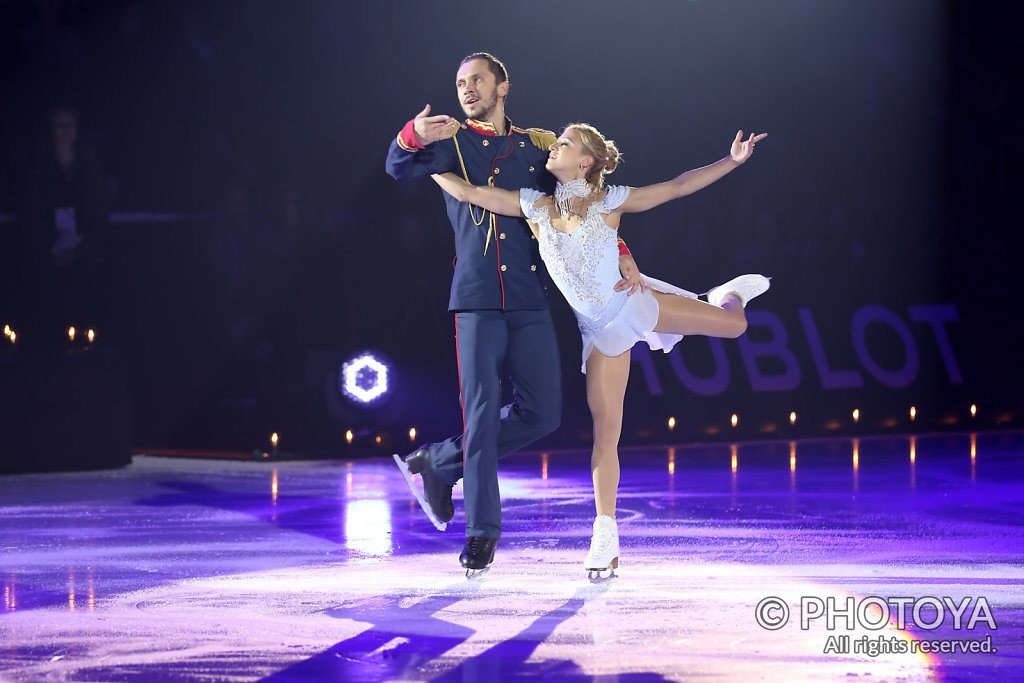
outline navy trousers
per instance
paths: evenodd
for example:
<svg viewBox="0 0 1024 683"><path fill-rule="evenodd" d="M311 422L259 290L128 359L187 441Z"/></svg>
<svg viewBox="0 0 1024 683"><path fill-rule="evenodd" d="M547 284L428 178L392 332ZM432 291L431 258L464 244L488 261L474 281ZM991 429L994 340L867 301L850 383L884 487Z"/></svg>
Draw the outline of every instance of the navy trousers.
<svg viewBox="0 0 1024 683"><path fill-rule="evenodd" d="M497 464L498 459L523 447L557 428L561 419L561 371L554 327L549 310L504 311L481 310L456 312L456 340L465 433L430 445L431 464L439 477L451 484L463 479L467 537L476 536L499 538L501 531L501 508ZM512 382L513 402L500 407L500 382L503 369L507 370Z"/></svg>

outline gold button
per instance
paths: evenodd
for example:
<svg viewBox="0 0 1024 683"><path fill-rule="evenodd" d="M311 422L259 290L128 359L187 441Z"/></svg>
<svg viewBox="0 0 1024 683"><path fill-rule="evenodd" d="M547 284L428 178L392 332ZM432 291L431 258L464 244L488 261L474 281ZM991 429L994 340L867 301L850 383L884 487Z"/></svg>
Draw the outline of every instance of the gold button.
<svg viewBox="0 0 1024 683"><path fill-rule="evenodd" d="M506 233L503 232L499 234L499 239L505 239L506 237Z"/></svg>
<svg viewBox="0 0 1024 683"><path fill-rule="evenodd" d="M525 147L525 142L520 140L519 145L521 148Z"/></svg>
<svg viewBox="0 0 1024 683"><path fill-rule="evenodd" d="M488 146L489 144L489 140L485 139L482 141L482 145L484 146Z"/></svg>
<svg viewBox="0 0 1024 683"><path fill-rule="evenodd" d="M531 271L536 271L537 267L536 265L531 265Z"/></svg>
<svg viewBox="0 0 1024 683"><path fill-rule="evenodd" d="M533 173L535 171L535 167L534 166L530 166L529 168L529 172Z"/></svg>
<svg viewBox="0 0 1024 683"><path fill-rule="evenodd" d="M502 264L500 267L501 272L502 271L506 271L507 268L506 265Z"/></svg>
<svg viewBox="0 0 1024 683"><path fill-rule="evenodd" d="M495 168L494 170L494 174L496 175L500 173L500 169L499 168Z"/></svg>

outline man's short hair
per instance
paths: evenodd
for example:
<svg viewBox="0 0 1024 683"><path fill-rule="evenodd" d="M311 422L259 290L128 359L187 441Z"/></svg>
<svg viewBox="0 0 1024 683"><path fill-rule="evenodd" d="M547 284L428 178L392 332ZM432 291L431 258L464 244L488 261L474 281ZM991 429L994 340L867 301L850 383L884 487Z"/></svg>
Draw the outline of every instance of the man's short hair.
<svg viewBox="0 0 1024 683"><path fill-rule="evenodd" d="M486 61L489 69L496 79L496 85L508 81L507 69L501 61L489 53L485 52L476 52L465 57L460 63L460 67L471 61L480 59Z"/></svg>

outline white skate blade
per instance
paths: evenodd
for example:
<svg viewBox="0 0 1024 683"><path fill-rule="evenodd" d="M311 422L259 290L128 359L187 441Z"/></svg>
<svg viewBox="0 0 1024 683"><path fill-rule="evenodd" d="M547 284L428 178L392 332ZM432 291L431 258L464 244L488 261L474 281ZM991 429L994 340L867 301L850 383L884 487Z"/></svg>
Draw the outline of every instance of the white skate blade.
<svg viewBox="0 0 1024 683"><path fill-rule="evenodd" d="M417 500L422 509L436 529L440 531L446 531L447 523L440 521L430 508L425 499L413 482L412 475L408 467L398 454L393 454L393 457L409 488Z"/></svg>
<svg viewBox="0 0 1024 683"><path fill-rule="evenodd" d="M592 583L602 583L619 577L615 572L615 568L609 567L603 570L597 569L588 569L588 580Z"/></svg>

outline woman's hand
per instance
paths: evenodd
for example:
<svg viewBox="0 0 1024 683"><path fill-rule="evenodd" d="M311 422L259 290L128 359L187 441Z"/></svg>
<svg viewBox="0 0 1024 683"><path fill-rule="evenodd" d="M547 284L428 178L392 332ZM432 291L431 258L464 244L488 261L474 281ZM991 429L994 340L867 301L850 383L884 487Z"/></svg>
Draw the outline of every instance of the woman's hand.
<svg viewBox="0 0 1024 683"><path fill-rule="evenodd" d="M628 255L620 255L619 260L620 273L623 277L614 287L615 291L629 290L628 296L633 295L639 286L641 292L645 292L647 287L633 258Z"/></svg>
<svg viewBox="0 0 1024 683"><path fill-rule="evenodd" d="M752 133L746 141L742 141L743 131L739 130L733 142L730 154L733 161L740 163L744 163L753 154L755 143L767 137L767 133L760 134L756 136Z"/></svg>

